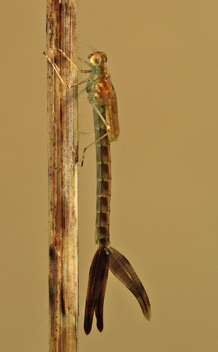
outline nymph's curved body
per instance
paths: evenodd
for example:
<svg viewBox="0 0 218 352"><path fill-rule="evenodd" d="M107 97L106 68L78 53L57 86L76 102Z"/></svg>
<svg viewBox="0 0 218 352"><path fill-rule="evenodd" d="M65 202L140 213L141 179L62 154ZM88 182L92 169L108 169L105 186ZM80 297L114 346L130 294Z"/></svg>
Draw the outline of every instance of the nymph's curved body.
<svg viewBox="0 0 218 352"><path fill-rule="evenodd" d="M116 140L119 135L119 127L117 107L117 97L111 81L110 76L105 64L98 66L93 66L93 71L90 75L86 88L88 95L88 99L91 104L93 104L94 120L95 138L97 142L95 143L96 147L97 181L96 219L96 230L95 235L96 243L103 245L108 245L110 236L109 232L110 220L110 209L111 187L111 158L110 143ZM106 60L106 54L98 52L98 55L94 54L91 58L93 63L95 57L101 57L102 61ZM110 127L110 131L108 133L108 129L104 122L99 116L98 111Z"/></svg>

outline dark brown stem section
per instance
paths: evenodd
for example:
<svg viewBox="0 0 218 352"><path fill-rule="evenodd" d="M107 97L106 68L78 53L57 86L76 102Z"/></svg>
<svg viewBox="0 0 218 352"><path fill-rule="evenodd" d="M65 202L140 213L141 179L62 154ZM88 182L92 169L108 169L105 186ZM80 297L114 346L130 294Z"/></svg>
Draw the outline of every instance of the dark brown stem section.
<svg viewBox="0 0 218 352"><path fill-rule="evenodd" d="M76 352L78 344L77 340L78 308L78 273L77 200L77 169L76 162L78 158L77 123L77 88L67 89L62 85L49 62L48 65L48 158L49 190L49 259L49 300L50 322L50 352ZM76 71L57 49L61 49L75 62L77 61L76 52L76 2L72 0L47 0L47 53L51 60L58 66L60 74L65 82L72 84L77 82Z"/></svg>

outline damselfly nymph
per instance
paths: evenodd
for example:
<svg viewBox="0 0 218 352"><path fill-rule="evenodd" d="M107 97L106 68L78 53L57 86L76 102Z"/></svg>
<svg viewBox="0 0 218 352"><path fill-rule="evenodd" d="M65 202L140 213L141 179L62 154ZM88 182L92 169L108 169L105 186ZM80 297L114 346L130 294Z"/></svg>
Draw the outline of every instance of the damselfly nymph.
<svg viewBox="0 0 218 352"><path fill-rule="evenodd" d="M63 85L68 89L86 82L86 91L88 95L88 101L92 105L94 117L95 141L88 146L88 147L95 143L96 149L97 177L96 224L95 237L98 247L91 264L89 275L86 303L84 325L85 334L89 334L91 330L94 312L97 320L97 327L100 332L103 330L103 307L109 270L131 291L138 301L145 317L150 321L151 315L151 311L149 299L141 282L128 260L119 252L110 245L110 211L111 189L111 151L110 144L118 139L120 131L119 127L117 103L117 97L111 79L111 77L106 65L107 57L104 52L96 51L92 53L88 56L89 61L82 60L91 68L88 70L82 70L70 59L66 55L60 48L59 51L67 60L69 60L80 73L90 73L89 78L84 81L72 85L68 85L63 80L56 65L50 59L46 53L45 54L49 62L53 67ZM81 165L83 165L85 152L87 148L85 148L83 154Z"/></svg>

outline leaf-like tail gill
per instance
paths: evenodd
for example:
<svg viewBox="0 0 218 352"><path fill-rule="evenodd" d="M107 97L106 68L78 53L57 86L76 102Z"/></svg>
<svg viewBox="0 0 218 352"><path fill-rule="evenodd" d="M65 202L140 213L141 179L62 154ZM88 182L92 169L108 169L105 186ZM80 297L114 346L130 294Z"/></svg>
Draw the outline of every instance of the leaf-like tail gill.
<svg viewBox="0 0 218 352"><path fill-rule="evenodd" d="M109 253L109 268L114 275L131 291L138 301L140 305L144 315L149 321L151 317L151 309L149 300L145 290L141 282L136 273L129 262L122 254L112 247L108 246L107 249Z"/></svg>
<svg viewBox="0 0 218 352"><path fill-rule="evenodd" d="M107 277L107 273L104 272L108 272L108 262L109 258L103 247L99 247L94 256L91 265L89 275L88 287L87 291L86 304L85 312L84 327L85 332L87 335L90 333L92 326L93 316L96 304L98 300L99 296L101 292L102 284L104 281L104 289L103 287L104 294L106 288L105 277ZM103 301L101 296L101 303L99 303L98 313L99 319L99 325L103 327L103 316L99 315L103 312ZM100 309L102 305L102 310Z"/></svg>
<svg viewBox="0 0 218 352"><path fill-rule="evenodd" d="M105 272L100 292L95 306L95 313L97 321L97 327L100 332L102 332L103 328L103 308L105 295L109 268L108 264L109 260L109 257L106 253L107 258L107 262L105 268Z"/></svg>

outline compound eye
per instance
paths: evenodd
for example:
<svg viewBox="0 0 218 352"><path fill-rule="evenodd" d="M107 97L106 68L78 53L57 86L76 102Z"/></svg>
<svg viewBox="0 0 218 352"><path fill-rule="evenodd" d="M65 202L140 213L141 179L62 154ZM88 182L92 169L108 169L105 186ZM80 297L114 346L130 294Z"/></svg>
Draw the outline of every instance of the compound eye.
<svg viewBox="0 0 218 352"><path fill-rule="evenodd" d="M100 56L96 54L94 54L90 59L91 64L95 66L99 66L100 65L102 60Z"/></svg>

